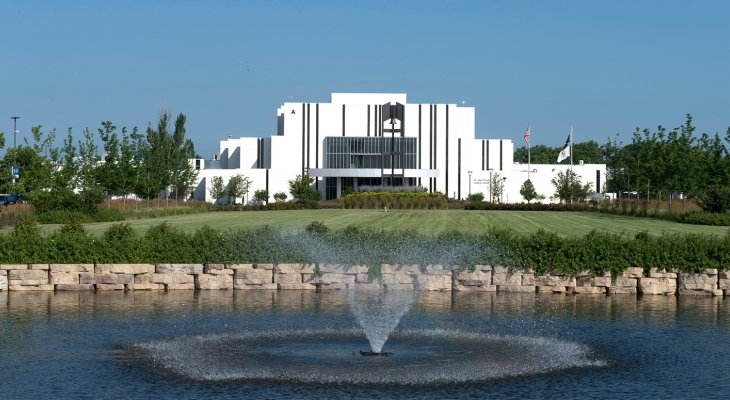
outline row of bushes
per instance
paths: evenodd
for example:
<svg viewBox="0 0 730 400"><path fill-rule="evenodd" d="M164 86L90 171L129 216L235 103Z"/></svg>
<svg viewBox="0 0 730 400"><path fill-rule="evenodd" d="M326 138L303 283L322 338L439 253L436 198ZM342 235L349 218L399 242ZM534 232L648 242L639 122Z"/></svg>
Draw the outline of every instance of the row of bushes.
<svg viewBox="0 0 730 400"><path fill-rule="evenodd" d="M481 234L469 234L454 232L431 235L410 231L388 231L356 228L352 226L334 231L319 223L312 223L305 231L289 232L267 227L222 231L205 226L190 235L164 223L152 227L141 236L127 224L113 225L100 237L87 234L80 223L66 224L58 231L47 235L41 234L33 224L21 223L10 234L0 235L0 263L335 263L347 265L367 265L375 268L381 264L458 265L465 267L483 264L533 268L539 275L553 269L574 275L586 269L600 275L605 269L618 275L628 267L637 266L646 269L657 267L693 272L706 268L726 269L730 264L730 236L722 237L702 235L674 235L652 236L643 232L634 237L594 231L583 237L563 237L541 230L528 235L517 235L508 230L491 229Z"/></svg>
<svg viewBox="0 0 730 400"><path fill-rule="evenodd" d="M676 222L689 224L719 226L730 226L730 214L726 212L724 213L719 213L700 211L682 211L678 209L671 210L667 208L660 208L657 204L645 201L616 201L614 202L603 202L596 208L600 212L609 214L624 215L661 219Z"/></svg>
<svg viewBox="0 0 730 400"><path fill-rule="evenodd" d="M359 192L343 193L344 197L368 197L372 196L385 197L397 197L402 198L406 197L410 198L425 197L427 198L432 197L443 197L444 195L438 192L431 193L427 192L408 192L400 191L402 192L380 191L361 191Z"/></svg>
<svg viewBox="0 0 730 400"><path fill-rule="evenodd" d="M596 211L596 208L586 203L581 203L577 202L572 204L554 203L541 203L537 202L533 203L501 203L479 202L471 202L464 205L464 210L496 210L519 211Z"/></svg>
<svg viewBox="0 0 730 400"><path fill-rule="evenodd" d="M257 205L213 205L210 209L210 211L261 211L284 210L318 209L320 208L319 202L311 200L302 200L295 202L279 202Z"/></svg>
<svg viewBox="0 0 730 400"><path fill-rule="evenodd" d="M448 209L448 199L441 195L437 196L404 196L382 195L363 196L351 196L341 197L339 200L341 208L350 209L381 209L385 207L389 209Z"/></svg>

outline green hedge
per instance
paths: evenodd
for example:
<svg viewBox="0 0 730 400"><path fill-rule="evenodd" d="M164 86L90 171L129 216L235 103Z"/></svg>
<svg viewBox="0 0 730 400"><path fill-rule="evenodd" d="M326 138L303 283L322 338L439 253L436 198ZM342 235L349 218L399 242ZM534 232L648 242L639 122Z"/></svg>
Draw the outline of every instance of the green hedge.
<svg viewBox="0 0 730 400"><path fill-rule="evenodd" d="M585 203L564 204L560 203L551 203L545 204L537 202L535 203L501 203L479 202L471 202L464 205L464 210L498 210L521 211L597 211L597 208Z"/></svg>
<svg viewBox="0 0 730 400"><path fill-rule="evenodd" d="M563 237L541 230L528 235L517 235L508 230L491 229L481 234L466 234L457 232L429 235L410 230L396 231L362 229L351 226L341 230L331 230L321 223L314 223L303 231L289 232L267 227L222 231L205 226L190 235L164 223L151 227L145 235L139 235L127 224L113 225L100 237L87 234L79 222L64 225L60 230L50 234L41 234L35 225L23 222L7 235L0 235L0 264L23 263L335 263L347 265L367 265L373 268L372 274L376 277L379 264L459 265L465 267L482 264L532 268L540 274L552 269L574 275L583 270L590 270L597 275L607 270L617 274L632 266L648 269L653 267L666 268L692 272L707 268L727 269L730 264L730 236L722 237L702 235L674 235L652 236L643 232L633 237L594 231L583 237Z"/></svg>

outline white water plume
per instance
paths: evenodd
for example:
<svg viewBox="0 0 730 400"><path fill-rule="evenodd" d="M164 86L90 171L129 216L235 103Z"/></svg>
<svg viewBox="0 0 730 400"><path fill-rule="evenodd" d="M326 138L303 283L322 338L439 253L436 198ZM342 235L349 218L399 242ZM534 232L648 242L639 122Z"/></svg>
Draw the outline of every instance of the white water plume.
<svg viewBox="0 0 730 400"><path fill-rule="evenodd" d="M350 307L370 344L372 352L381 353L383 346L391 333L395 329L403 315L409 310L410 306L418 295L417 291L386 290L372 291L363 291L351 290L345 295Z"/></svg>

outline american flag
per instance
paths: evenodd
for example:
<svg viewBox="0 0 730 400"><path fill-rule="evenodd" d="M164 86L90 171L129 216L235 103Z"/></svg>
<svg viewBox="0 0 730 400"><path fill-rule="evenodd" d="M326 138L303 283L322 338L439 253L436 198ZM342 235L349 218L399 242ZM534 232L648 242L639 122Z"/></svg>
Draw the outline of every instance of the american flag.
<svg viewBox="0 0 730 400"><path fill-rule="evenodd" d="M528 148L530 147L529 143L530 135L530 127L528 124L528 128L524 135L524 139L526 143L526 147Z"/></svg>

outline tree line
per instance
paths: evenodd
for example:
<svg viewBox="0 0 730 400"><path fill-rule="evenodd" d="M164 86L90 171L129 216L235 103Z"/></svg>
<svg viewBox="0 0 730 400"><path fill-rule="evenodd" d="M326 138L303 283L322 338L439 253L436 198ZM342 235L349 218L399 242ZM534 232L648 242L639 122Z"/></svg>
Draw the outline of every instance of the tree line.
<svg viewBox="0 0 730 400"><path fill-rule="evenodd" d="M125 199L131 195L148 199L158 197L163 190L170 197L185 199L192 189L198 173L188 161L196 156L192 141L186 138L186 116L180 112L173 124L171 109L163 108L160 112L156 128L150 122L145 133L140 133L136 126L130 132L125 126L119 130L111 121L102 122L96 133L88 128L83 131L82 140L74 141L72 128L68 129L67 137L60 148L55 146L56 132L55 128L46 135L40 125L32 128L32 142L25 138L23 143L14 148L8 148L0 162L0 193L29 193L28 198L37 210L94 208L105 199L117 196ZM19 167L19 176L13 176L10 168L15 165ZM4 133L0 133L0 149L5 147ZM102 146L97 145L97 136Z"/></svg>

